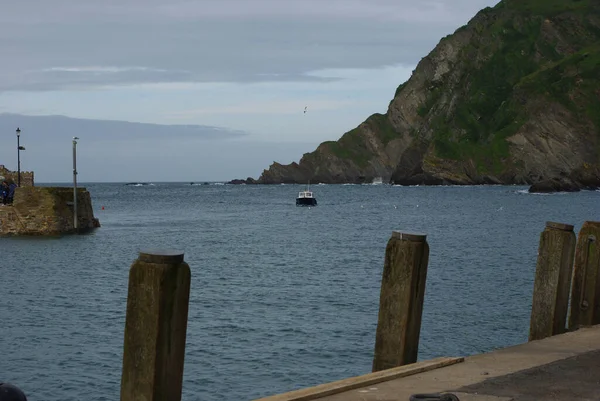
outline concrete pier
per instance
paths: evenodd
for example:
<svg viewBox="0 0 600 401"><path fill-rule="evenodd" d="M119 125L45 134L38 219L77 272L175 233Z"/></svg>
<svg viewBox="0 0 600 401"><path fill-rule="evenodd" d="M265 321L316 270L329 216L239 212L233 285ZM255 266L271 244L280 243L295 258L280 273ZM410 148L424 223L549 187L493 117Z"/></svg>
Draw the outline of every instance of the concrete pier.
<svg viewBox="0 0 600 401"><path fill-rule="evenodd" d="M373 373L340 381L259 399L254 401L408 401L411 395L434 393L452 393L462 401L598 400L600 396L600 326L595 326L483 354L466 357L445 366L433 366L436 361L445 360L452 361L452 357L401 366L405 373L400 377L374 383L371 377ZM388 371L376 372L382 375Z"/></svg>

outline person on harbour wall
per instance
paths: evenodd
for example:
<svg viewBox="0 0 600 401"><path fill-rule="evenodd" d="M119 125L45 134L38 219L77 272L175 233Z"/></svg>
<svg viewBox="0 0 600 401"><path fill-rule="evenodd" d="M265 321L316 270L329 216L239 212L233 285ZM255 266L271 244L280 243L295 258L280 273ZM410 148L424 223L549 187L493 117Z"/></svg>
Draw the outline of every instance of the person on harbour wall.
<svg viewBox="0 0 600 401"><path fill-rule="evenodd" d="M2 183L2 204L5 205L12 205L14 198L15 191L17 187L17 186L11 178L4 180Z"/></svg>
<svg viewBox="0 0 600 401"><path fill-rule="evenodd" d="M15 191L17 187L17 184L14 183L14 181L10 180L12 182L9 182L8 189L9 189L7 198L8 198L7 204L8 204L12 205L14 198Z"/></svg>
<svg viewBox="0 0 600 401"><path fill-rule="evenodd" d="M0 184L0 192L2 200L2 205L6 205L7 204L8 196L9 189L8 184L6 180L2 180L2 181Z"/></svg>

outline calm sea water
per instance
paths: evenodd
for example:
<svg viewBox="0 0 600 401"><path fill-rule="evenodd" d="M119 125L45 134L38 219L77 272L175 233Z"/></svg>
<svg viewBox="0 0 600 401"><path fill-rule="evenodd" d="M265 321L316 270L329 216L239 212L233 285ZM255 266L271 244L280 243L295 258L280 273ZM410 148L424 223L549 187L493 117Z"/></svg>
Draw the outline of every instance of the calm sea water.
<svg viewBox="0 0 600 401"><path fill-rule="evenodd" d="M414 187L321 185L312 187L320 205L314 208L296 208L294 199L301 186L242 186L220 185L192 186L187 183L134 187L121 184L89 184L96 214L103 226L93 234L55 239L0 239L0 379L22 387L31 401L117 400L119 396L128 271L140 248L181 248L192 270L191 294L183 392L185 400L247 400L370 372L376 328L380 283L386 243L394 229L427 233L431 249L419 354L419 360L442 356L464 356L526 341L539 235L547 220L574 224L577 231L585 220L600 220L599 192L531 196L521 187Z"/></svg>

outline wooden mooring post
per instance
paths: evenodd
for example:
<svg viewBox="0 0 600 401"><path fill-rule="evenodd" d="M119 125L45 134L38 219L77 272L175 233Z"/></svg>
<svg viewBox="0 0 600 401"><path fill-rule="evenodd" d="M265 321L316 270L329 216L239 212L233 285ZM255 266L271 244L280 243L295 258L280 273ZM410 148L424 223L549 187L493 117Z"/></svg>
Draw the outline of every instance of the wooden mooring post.
<svg viewBox="0 0 600 401"><path fill-rule="evenodd" d="M532 308L530 322L529 341L537 340L565 332L574 256L576 241L576 237L572 225L552 222L547 222L545 228L540 237L533 296Z"/></svg>
<svg viewBox="0 0 600 401"><path fill-rule="evenodd" d="M123 363L121 385L121 401L179 401L181 397L191 275L189 265L185 263L183 252L173 251L142 251L130 267L124 343Z"/></svg>
<svg viewBox="0 0 600 401"><path fill-rule="evenodd" d="M579 232L578 237L575 255L571 301L569 320L569 329L574 330L582 326L587 326L600 324L600 222L594 221L585 221Z"/></svg>
<svg viewBox="0 0 600 401"><path fill-rule="evenodd" d="M417 362L417 357L429 254L429 247L424 234L415 234L399 232L393 232L387 244L381 285L380 302L372 371L375 372Z"/></svg>

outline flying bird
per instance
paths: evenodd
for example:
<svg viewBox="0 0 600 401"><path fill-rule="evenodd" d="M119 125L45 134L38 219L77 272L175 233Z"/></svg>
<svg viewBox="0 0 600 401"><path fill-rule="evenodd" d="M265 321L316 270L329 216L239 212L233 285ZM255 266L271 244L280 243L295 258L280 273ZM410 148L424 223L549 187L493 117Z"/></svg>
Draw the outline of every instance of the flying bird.
<svg viewBox="0 0 600 401"><path fill-rule="evenodd" d="M305 114L307 110L307 106L305 106L304 113Z"/></svg>

